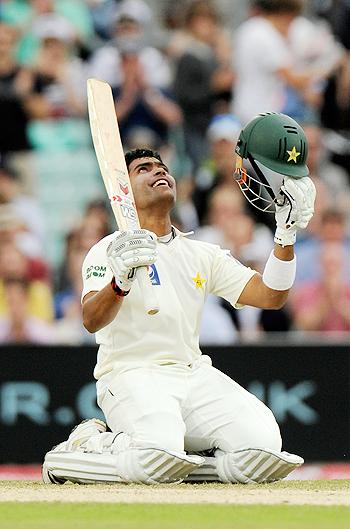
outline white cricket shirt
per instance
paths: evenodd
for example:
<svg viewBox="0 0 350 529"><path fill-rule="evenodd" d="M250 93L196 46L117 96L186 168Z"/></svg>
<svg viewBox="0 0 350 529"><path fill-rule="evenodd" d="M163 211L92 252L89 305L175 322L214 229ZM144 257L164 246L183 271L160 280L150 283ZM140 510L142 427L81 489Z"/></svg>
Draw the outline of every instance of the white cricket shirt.
<svg viewBox="0 0 350 529"><path fill-rule="evenodd" d="M201 317L205 300L209 293L221 296L235 306L238 298L246 284L256 272L244 266L232 257L229 252L209 243L188 239L186 235L176 230L176 237L170 242L166 244L158 242L158 255L156 263L149 268L150 275L159 300L160 310L158 314L150 316L146 313L137 280L135 281L118 314L112 322L96 333L96 342L100 345L94 375L98 379L112 370L121 370L128 369L134 365L178 363L186 365L192 364L201 354L199 347L199 334ZM83 287L82 298L91 291L98 291L111 281L112 275L106 256L106 249L117 233L113 233L104 238L91 248L83 262Z"/></svg>

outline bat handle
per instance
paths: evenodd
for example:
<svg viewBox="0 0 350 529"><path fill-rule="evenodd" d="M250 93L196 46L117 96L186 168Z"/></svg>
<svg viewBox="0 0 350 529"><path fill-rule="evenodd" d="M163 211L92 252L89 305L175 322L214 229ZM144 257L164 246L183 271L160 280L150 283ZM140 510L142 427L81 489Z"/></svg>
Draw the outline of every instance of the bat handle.
<svg viewBox="0 0 350 529"><path fill-rule="evenodd" d="M137 271L137 278L144 302L145 308L148 314L151 315L157 314L159 311L159 302L158 302L154 286L152 285L151 280L148 273L147 267L140 267Z"/></svg>

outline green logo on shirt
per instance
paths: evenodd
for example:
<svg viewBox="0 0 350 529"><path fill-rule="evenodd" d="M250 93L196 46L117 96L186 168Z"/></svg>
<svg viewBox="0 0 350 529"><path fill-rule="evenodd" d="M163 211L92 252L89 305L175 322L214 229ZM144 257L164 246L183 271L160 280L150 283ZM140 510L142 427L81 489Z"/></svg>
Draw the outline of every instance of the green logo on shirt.
<svg viewBox="0 0 350 529"><path fill-rule="evenodd" d="M92 265L87 269L86 273L86 277L85 279L87 280L92 277L104 277L106 273L107 268L106 266L98 265Z"/></svg>

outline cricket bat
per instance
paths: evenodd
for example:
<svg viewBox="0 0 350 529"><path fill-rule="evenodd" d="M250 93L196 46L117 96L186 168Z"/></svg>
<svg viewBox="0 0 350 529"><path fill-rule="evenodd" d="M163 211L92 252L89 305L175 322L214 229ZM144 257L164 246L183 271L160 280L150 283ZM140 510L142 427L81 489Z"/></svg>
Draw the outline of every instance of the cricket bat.
<svg viewBox="0 0 350 529"><path fill-rule="evenodd" d="M138 230L140 226L132 189L124 156L111 88L106 82L90 78L87 82L88 108L91 132L96 155L101 173L119 230ZM153 315L159 311L159 307L154 289L146 267L139 267L136 275L142 294L147 313Z"/></svg>

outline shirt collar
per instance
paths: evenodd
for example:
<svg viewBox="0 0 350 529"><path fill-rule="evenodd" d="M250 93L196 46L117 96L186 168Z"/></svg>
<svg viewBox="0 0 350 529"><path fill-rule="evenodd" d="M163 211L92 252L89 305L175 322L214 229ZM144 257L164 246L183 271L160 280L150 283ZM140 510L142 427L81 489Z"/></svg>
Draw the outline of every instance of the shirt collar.
<svg viewBox="0 0 350 529"><path fill-rule="evenodd" d="M187 237L194 234L194 231L184 232L180 231L179 229L172 225L173 230L174 228L175 234L176 236L183 237Z"/></svg>

